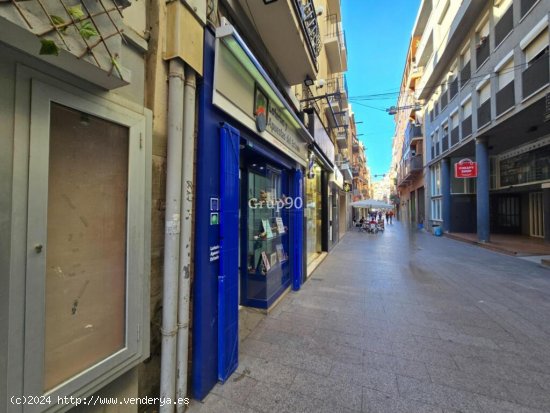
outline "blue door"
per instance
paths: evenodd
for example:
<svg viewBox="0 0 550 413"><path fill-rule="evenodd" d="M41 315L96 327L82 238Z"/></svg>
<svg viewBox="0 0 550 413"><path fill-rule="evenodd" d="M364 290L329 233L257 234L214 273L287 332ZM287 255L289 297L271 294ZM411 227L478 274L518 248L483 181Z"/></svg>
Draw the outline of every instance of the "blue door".
<svg viewBox="0 0 550 413"><path fill-rule="evenodd" d="M218 281L218 379L223 382L236 370L238 362L238 270L239 244L239 173L240 135L238 130L224 123L220 130L220 262L220 271Z"/></svg>

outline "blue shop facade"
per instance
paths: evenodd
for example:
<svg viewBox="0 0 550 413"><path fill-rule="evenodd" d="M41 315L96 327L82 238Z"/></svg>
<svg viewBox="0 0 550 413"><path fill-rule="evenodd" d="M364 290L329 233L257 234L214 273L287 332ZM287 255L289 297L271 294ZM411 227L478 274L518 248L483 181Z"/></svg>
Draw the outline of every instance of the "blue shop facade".
<svg viewBox="0 0 550 413"><path fill-rule="evenodd" d="M196 180L194 276L192 302L193 314L192 337L192 396L202 400L218 381L224 382L238 366L239 329L239 306L256 308L268 312L288 290L299 290L305 279L306 269L305 252L305 179L312 157L324 161L324 155L296 114L231 25L224 25L213 32L205 30L204 79L199 88L199 108Z"/></svg>

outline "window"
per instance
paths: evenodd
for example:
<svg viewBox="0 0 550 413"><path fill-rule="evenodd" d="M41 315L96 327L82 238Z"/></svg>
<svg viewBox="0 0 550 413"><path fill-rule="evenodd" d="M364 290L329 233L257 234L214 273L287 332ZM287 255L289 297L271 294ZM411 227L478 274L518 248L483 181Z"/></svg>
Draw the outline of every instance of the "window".
<svg viewBox="0 0 550 413"><path fill-rule="evenodd" d="M487 81L478 89L478 106L482 106L485 102L489 100L491 96L490 91L490 83L491 82Z"/></svg>
<svg viewBox="0 0 550 413"><path fill-rule="evenodd" d="M463 52L461 56L461 65L460 76L461 88L470 80L471 76L471 56L470 45L468 44L466 48Z"/></svg>
<svg viewBox="0 0 550 413"><path fill-rule="evenodd" d="M498 70L498 90L502 90L506 86L514 80L514 60L511 58L508 62L501 66Z"/></svg>
<svg viewBox="0 0 550 413"><path fill-rule="evenodd" d="M431 206L432 220L437 221L441 221L442 219L442 198L432 198L431 202Z"/></svg>
<svg viewBox="0 0 550 413"><path fill-rule="evenodd" d="M513 29L513 13L512 0L503 0L495 4L494 10L495 30L495 45L498 47L502 42L509 34Z"/></svg>
<svg viewBox="0 0 550 413"><path fill-rule="evenodd" d="M548 28L539 34L524 50L526 62L529 66L533 64L541 57L548 53Z"/></svg>
<svg viewBox="0 0 550 413"><path fill-rule="evenodd" d="M548 18L546 15L527 35L520 43L520 47L524 52L526 66L522 72L521 76L522 82L522 91L523 99L526 99L542 89L549 83L549 76L548 39L549 32L548 27Z"/></svg>
<svg viewBox="0 0 550 413"><path fill-rule="evenodd" d="M432 167L431 172L431 195L434 196L439 196L442 194L441 191L441 165L442 164L438 163Z"/></svg>
<svg viewBox="0 0 550 413"><path fill-rule="evenodd" d="M462 104L463 119L465 119L471 116L472 114L472 104L471 99L468 99L467 101Z"/></svg>
<svg viewBox="0 0 550 413"><path fill-rule="evenodd" d="M477 120L477 125L478 129L491 122L491 97L490 78L489 76L480 82L477 88L478 97Z"/></svg>
<svg viewBox="0 0 550 413"><path fill-rule="evenodd" d="M514 76L514 71L515 71L513 58L511 58L508 61L504 60L502 64L497 65L495 69L497 72L497 82L496 105L496 114L499 116L515 105ZM509 53L512 57L513 52Z"/></svg>
<svg viewBox="0 0 550 413"><path fill-rule="evenodd" d="M459 117L458 110L457 110L452 114L451 115L450 119L451 127L451 131L459 126Z"/></svg>
<svg viewBox="0 0 550 413"><path fill-rule="evenodd" d="M490 43L489 38L490 34L489 29L489 20L487 19L478 29L476 33L476 67L479 69L489 57L490 51Z"/></svg>
<svg viewBox="0 0 550 413"><path fill-rule="evenodd" d="M468 44L468 46L464 51L462 55L462 67L464 67L468 65L471 59L471 54L470 47Z"/></svg>
<svg viewBox="0 0 550 413"><path fill-rule="evenodd" d="M463 139L471 135L473 130L472 117L472 102L470 96L461 102L462 114L461 134L461 138Z"/></svg>
<svg viewBox="0 0 550 413"><path fill-rule="evenodd" d="M431 212L432 220L442 220L442 213L441 182L441 164L439 163L434 165L431 169L431 178L430 182L432 199L431 200Z"/></svg>
<svg viewBox="0 0 550 413"><path fill-rule="evenodd" d="M126 109L118 105L77 90L68 91L32 79L30 119L21 120L31 124L29 154L28 183L28 242L34 246L26 257L27 296L33 297L25 303L25 343L24 350L25 384L24 393L39 395L49 393L53 397L71 395L99 386L107 375L118 369L120 374L144 359L146 350L145 308L148 296L146 278L147 236L150 182L146 171L150 169L145 116Z"/></svg>

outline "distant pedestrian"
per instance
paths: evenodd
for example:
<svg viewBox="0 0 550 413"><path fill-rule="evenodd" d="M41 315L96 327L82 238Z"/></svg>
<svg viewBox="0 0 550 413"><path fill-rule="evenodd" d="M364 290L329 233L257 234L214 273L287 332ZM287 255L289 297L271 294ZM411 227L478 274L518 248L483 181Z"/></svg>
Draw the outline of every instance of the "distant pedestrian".
<svg viewBox="0 0 550 413"><path fill-rule="evenodd" d="M393 211L389 211L389 216L390 224L393 224L393 218L394 214Z"/></svg>
<svg viewBox="0 0 550 413"><path fill-rule="evenodd" d="M386 211L385 214L386 223L389 223L389 220L390 216L388 211Z"/></svg>

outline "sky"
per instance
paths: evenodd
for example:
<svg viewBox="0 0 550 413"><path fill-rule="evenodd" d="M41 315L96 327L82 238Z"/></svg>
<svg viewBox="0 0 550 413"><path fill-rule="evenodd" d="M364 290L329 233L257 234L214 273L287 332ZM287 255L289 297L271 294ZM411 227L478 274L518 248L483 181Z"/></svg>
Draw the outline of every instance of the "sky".
<svg viewBox="0 0 550 413"><path fill-rule="evenodd" d="M348 53L348 67L347 78L348 90L356 122L364 122L357 125L358 134L364 134L358 137L367 147L368 164L375 182L383 178L373 176L377 174L385 174L390 168L392 144L394 129L394 119L384 109L397 104L397 93L383 99L371 96L368 100L354 101L353 97L399 91L408 47L420 0L395 0L391 1L363 0L342 0L343 21Z"/></svg>

